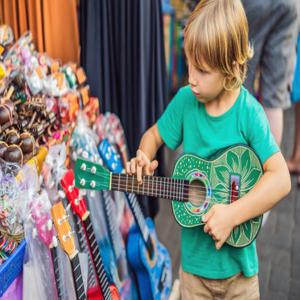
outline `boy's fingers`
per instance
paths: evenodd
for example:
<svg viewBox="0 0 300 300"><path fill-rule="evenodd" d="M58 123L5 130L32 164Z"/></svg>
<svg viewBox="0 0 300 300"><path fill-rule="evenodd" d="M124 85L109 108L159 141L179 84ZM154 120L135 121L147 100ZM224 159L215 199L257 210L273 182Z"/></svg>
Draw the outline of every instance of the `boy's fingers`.
<svg viewBox="0 0 300 300"><path fill-rule="evenodd" d="M130 175L131 175L130 164L130 162L127 162L126 165L126 173Z"/></svg>
<svg viewBox="0 0 300 300"><path fill-rule="evenodd" d="M155 160L153 161L147 166L146 171L147 175L153 175L153 174L155 170L158 166L158 162L159 161Z"/></svg>
<svg viewBox="0 0 300 300"><path fill-rule="evenodd" d="M219 240L221 241L217 241L215 244L216 249L218 250L223 246L224 242L225 241Z"/></svg>
<svg viewBox="0 0 300 300"><path fill-rule="evenodd" d="M153 173L155 170L158 166L158 161L156 160L152 161L150 164L150 168Z"/></svg>
<svg viewBox="0 0 300 300"><path fill-rule="evenodd" d="M131 158L130 165L130 170L132 174L135 174L136 172L136 161L134 157L132 160Z"/></svg>
<svg viewBox="0 0 300 300"><path fill-rule="evenodd" d="M204 228L203 229L205 233L208 233L210 229L210 227L208 223L204 226Z"/></svg>
<svg viewBox="0 0 300 300"><path fill-rule="evenodd" d="M140 150L137 150L136 156L137 164L141 164L142 160L142 155Z"/></svg>
<svg viewBox="0 0 300 300"><path fill-rule="evenodd" d="M211 208L207 213L202 216L202 220L203 222L207 222L213 214L214 212L213 208Z"/></svg>
<svg viewBox="0 0 300 300"><path fill-rule="evenodd" d="M140 185L142 182L142 173L143 167L138 164L136 168L137 180Z"/></svg>

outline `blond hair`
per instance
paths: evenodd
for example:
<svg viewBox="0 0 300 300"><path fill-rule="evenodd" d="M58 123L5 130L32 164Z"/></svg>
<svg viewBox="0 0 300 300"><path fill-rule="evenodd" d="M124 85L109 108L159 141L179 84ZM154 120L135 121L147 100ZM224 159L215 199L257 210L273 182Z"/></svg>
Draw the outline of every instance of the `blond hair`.
<svg viewBox="0 0 300 300"><path fill-rule="evenodd" d="M225 75L224 88L230 90L237 88L242 85L245 79L247 70L247 60L252 57L253 51L248 40L248 23L242 3L238 0L202 0L196 7L188 19L184 34L184 44L185 52L191 64L202 70L204 63L213 69L216 69Z"/></svg>

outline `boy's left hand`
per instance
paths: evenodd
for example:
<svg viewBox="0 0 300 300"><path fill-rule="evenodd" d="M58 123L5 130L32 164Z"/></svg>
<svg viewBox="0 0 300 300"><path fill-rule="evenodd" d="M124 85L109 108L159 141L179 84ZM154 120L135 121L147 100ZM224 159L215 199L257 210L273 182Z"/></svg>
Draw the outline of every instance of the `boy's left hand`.
<svg viewBox="0 0 300 300"><path fill-rule="evenodd" d="M234 217L233 212L230 205L220 204L215 204L202 218L203 222L206 223L204 227L204 232L210 234L215 241L215 245L217 250L221 248L229 236L235 225L234 222Z"/></svg>

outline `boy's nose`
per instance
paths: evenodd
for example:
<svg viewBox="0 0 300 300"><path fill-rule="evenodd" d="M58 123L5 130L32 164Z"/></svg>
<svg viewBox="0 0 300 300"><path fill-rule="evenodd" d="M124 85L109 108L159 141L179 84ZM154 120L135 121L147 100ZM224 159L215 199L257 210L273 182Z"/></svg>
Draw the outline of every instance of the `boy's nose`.
<svg viewBox="0 0 300 300"><path fill-rule="evenodd" d="M189 80L188 81L191 86L195 87L197 84L196 80L195 80L190 76L189 75Z"/></svg>

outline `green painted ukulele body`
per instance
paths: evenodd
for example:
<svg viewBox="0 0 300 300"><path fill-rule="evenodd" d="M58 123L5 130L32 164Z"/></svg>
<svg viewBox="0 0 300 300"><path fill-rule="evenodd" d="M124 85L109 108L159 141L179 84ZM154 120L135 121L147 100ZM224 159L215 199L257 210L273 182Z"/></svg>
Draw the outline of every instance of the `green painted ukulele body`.
<svg viewBox="0 0 300 300"><path fill-rule="evenodd" d="M252 149L243 145L239 145L230 148L220 154L215 156L217 158L210 160L205 160L195 155L187 154L182 155L176 162L173 173L173 178L182 179L187 179L192 185L197 180L204 191L204 200L202 204L198 205L194 205L190 202L172 201L172 205L173 213L177 222L182 226L187 227L195 227L203 224L202 217L214 204L228 204L239 199L252 189L263 173L262 167L259 159ZM235 228L226 242L230 245L237 247L241 247L249 245L256 237L261 226L262 216L259 216L240 225Z"/></svg>
<svg viewBox="0 0 300 300"><path fill-rule="evenodd" d="M262 166L258 157L252 149L244 145L236 145L217 154L213 159L207 160L192 154L184 154L177 161L175 165L172 178L149 176L143 176L143 184L139 186L135 176L112 173L103 167L81 159L78 159L75 166L75 185L80 188L100 190L114 190L159 197L172 200L172 207L175 218L180 225L184 227L195 227L203 224L202 217L214 204L229 204L239 199L251 190L263 174ZM235 247L244 247L248 245L256 238L262 223L262 215L248 221L234 228L226 243Z"/></svg>

